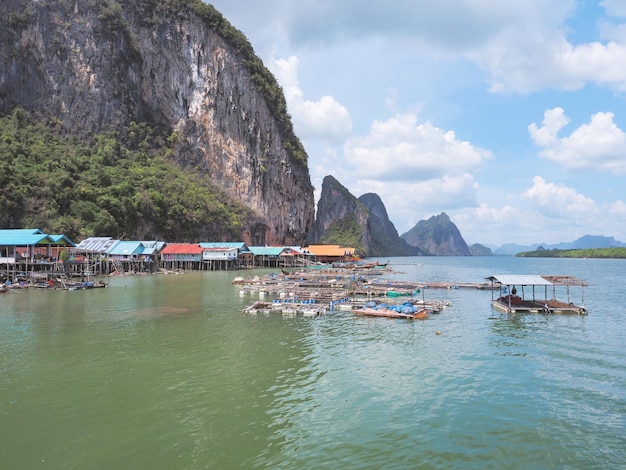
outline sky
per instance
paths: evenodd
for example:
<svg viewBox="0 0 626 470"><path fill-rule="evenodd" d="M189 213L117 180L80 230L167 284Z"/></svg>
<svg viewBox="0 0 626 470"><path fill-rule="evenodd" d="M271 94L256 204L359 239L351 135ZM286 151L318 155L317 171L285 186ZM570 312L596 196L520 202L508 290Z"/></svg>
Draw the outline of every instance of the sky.
<svg viewBox="0 0 626 470"><path fill-rule="evenodd" d="M609 236L626 243L626 0L438 0L380 0L215 0L210 2L232 25L241 31L283 88L294 127L307 152L311 179L318 202L324 177L331 174L356 197L369 193L379 194L399 235L408 232L417 222L445 212L457 226L466 242L496 247L509 243L523 244L569 242L587 234Z"/></svg>

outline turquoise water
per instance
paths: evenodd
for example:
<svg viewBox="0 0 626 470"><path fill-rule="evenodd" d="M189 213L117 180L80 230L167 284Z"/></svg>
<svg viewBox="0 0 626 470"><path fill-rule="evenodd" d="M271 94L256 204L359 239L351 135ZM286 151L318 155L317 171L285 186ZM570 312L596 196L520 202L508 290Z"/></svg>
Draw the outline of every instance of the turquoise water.
<svg viewBox="0 0 626 470"><path fill-rule="evenodd" d="M2 468L100 468L203 469L268 468L277 469L540 468L623 468L626 460L626 308L622 298L626 292L626 260L562 260L487 257L481 258L391 258L395 279L422 281L481 282L490 274L570 274L590 282L583 295L589 316L508 315L492 310L490 291L428 289L426 299L448 299L453 305L425 322L355 317L345 311L311 319L243 315L240 309L257 299L253 294L242 294L230 281L243 272L214 272L111 278L109 288L84 291L21 291L0 296L0 460ZM573 288L572 300L578 304L581 290Z"/></svg>

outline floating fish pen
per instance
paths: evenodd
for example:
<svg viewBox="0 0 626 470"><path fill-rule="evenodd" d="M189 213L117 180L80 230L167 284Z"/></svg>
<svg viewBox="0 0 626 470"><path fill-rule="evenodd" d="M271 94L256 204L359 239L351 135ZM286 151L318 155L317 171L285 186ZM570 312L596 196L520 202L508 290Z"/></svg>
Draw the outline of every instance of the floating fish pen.
<svg viewBox="0 0 626 470"><path fill-rule="evenodd" d="M326 313L326 306L311 302L288 302L272 301L274 302L257 301L242 310L243 313L255 315L262 314L279 314L283 316L310 317L315 317L323 315Z"/></svg>
<svg viewBox="0 0 626 470"><path fill-rule="evenodd" d="M388 303L397 305L408 302L417 308L437 313L451 304L447 301L429 301L424 298L423 284L406 282L374 281L366 276L340 275L340 270L333 268L331 276L327 270L316 273L305 272L273 274L248 278L238 277L233 280L233 284L240 285L240 295L255 294L262 299L266 294L277 298L271 303L261 301L254 306L246 307L254 311L262 307L266 310L276 311L293 310L294 305L324 305L328 311L350 311L357 308L363 308L365 304L373 300L383 300Z"/></svg>

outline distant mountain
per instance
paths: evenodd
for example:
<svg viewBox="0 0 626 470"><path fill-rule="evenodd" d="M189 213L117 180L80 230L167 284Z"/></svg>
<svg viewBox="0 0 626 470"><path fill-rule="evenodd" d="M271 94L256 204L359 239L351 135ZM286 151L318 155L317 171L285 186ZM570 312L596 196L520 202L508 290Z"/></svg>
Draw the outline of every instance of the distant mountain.
<svg viewBox="0 0 626 470"><path fill-rule="evenodd" d="M492 251L496 255L514 255L521 252L533 251L540 247L547 250L556 249L562 250L575 249L601 248L622 247L626 247L626 243L615 240L614 237L609 237L593 235L585 235L572 242L563 242L556 244L550 244L540 243L529 245L506 244Z"/></svg>
<svg viewBox="0 0 626 470"><path fill-rule="evenodd" d="M492 250L488 247L477 243L470 246L469 247L472 256L492 256L493 254Z"/></svg>
<svg viewBox="0 0 626 470"><path fill-rule="evenodd" d="M591 235L586 235L581 237L574 242L572 248L575 249L598 248L626 247L626 243L619 242L612 237L599 236Z"/></svg>
<svg viewBox="0 0 626 470"><path fill-rule="evenodd" d="M533 251L537 249L537 247L542 246L545 248L545 245L541 244L528 245L524 245L509 243L510 244L505 244L493 250L494 255L514 255L521 252L529 251Z"/></svg>
<svg viewBox="0 0 626 470"><path fill-rule="evenodd" d="M367 193L358 198L353 195L338 181L330 175L324 178L315 221L307 239L308 243L315 243L338 244L344 246L353 247L360 256L398 256L419 255L424 253L419 249L409 246L404 240L400 238L394 226L390 221L385 207L379 196L373 193Z"/></svg>
<svg viewBox="0 0 626 470"><path fill-rule="evenodd" d="M337 244L348 247L353 247L360 256L368 256L371 243L370 232L368 228L370 215L366 207L340 183L333 177L329 175L323 179L321 195L317 207L317 214L312 228L307 237L308 244Z"/></svg>
<svg viewBox="0 0 626 470"><path fill-rule="evenodd" d="M386 209L382 201L378 195L374 193L366 193L358 198L358 201L362 203L368 211L370 216L369 225L371 243L368 252L368 256L406 256L423 254L419 248L412 247L403 239L399 236L395 227L388 217Z"/></svg>
<svg viewBox="0 0 626 470"><path fill-rule="evenodd" d="M421 249L430 255L447 256L471 256L470 250L457 227L450 219L448 215L443 212L440 215L431 217L430 219L419 221L411 230L400 236L410 245Z"/></svg>

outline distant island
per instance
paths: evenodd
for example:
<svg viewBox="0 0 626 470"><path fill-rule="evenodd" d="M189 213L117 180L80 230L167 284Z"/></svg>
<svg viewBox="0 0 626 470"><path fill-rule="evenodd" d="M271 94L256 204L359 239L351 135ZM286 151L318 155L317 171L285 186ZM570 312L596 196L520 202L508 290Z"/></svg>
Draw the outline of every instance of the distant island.
<svg viewBox="0 0 626 470"><path fill-rule="evenodd" d="M540 247L535 250L517 253L516 257L531 257L554 258L603 258L626 259L626 247L597 248L577 249L568 249L564 250L558 249L553 249L547 250Z"/></svg>

